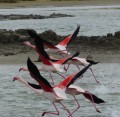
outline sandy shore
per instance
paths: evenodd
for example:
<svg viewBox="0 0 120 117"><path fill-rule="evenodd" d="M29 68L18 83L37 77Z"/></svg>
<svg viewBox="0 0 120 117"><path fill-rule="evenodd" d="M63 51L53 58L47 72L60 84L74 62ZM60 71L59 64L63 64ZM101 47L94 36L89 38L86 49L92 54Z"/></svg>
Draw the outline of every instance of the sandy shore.
<svg viewBox="0 0 120 117"><path fill-rule="evenodd" d="M26 64L27 58L30 57L33 61L37 61L38 57L38 56L35 51L30 51L32 52L25 53L25 54L23 53L15 55L3 56L5 55L0 55L0 62L1 66L3 64ZM92 59L101 63L120 63L120 59L118 58L120 58L120 54L112 54L111 52L103 53L93 52L95 53L83 53L81 51L79 57L84 58L85 58L89 55L90 55L94 58Z"/></svg>
<svg viewBox="0 0 120 117"><path fill-rule="evenodd" d="M14 8L18 7L16 8L21 7L33 7L40 6L44 7L51 6L71 6L75 5L84 6L90 6L88 5L95 6L99 6L114 5L120 5L120 0L83 0L79 1L81 0L77 1L72 0L68 1L57 1L43 0L37 0L35 1L24 1L16 3L0 3L0 7L1 9L4 8Z"/></svg>

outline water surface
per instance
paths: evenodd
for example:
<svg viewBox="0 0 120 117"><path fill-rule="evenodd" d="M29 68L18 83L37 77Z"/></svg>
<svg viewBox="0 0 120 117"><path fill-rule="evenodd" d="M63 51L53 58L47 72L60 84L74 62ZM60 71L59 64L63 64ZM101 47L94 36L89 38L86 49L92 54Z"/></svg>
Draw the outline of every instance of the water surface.
<svg viewBox="0 0 120 117"><path fill-rule="evenodd" d="M53 13L62 13L70 15L74 15L74 17L63 17L59 18L43 19L38 19L20 20L1 20L0 23L0 29L6 29L10 30L23 29L31 28L36 30L36 31L40 33L46 30L52 30L61 35L67 35L73 33L73 32L78 24L82 26L81 27L79 35L89 35L87 36L96 35L105 35L108 33L113 33L120 30L120 6L87 6L83 7L79 6L75 6L71 7L44 7L28 8L24 8L6 9L0 9L0 14L7 14L5 15L12 14L30 14L45 15L49 15Z"/></svg>
<svg viewBox="0 0 120 117"><path fill-rule="evenodd" d="M47 111L54 110L54 107L52 106L50 101L45 99L41 96L37 94L36 94L32 91L19 82L17 81L13 82L12 80L14 76L19 76L23 77L27 81L36 83L35 81L31 79L28 72L23 72L19 73L18 71L20 67L23 67L27 65L23 64L16 64L12 65L9 64L5 65L0 65L0 80L1 78L0 90L1 94L0 95L0 116L3 117L40 117L43 111ZM104 104L97 105L98 109L103 113L97 113L94 108L92 104L88 101L81 95L78 95L77 97L81 106L81 107L74 115L74 117L119 117L120 103L120 71L120 64L116 63L101 63L91 67L95 70L94 71L96 78L104 85L97 84L93 78L90 71L89 70L85 73L83 78L80 80L76 82L76 84L87 90L92 92L93 93L106 101L106 103ZM70 110L74 110L77 105L76 104L72 97L72 96L67 95L70 99L66 101L64 101L64 103ZM58 104L57 105L58 108L62 114L60 115L66 117L67 115L66 111ZM77 67L73 66L71 66L67 74L71 74L76 72L77 71ZM64 80L56 75L54 75L55 84L57 84L61 81ZM41 74L50 81L51 81L48 74L42 72ZM48 115L48 116L46 114L46 117L54 117L52 114L52 116Z"/></svg>

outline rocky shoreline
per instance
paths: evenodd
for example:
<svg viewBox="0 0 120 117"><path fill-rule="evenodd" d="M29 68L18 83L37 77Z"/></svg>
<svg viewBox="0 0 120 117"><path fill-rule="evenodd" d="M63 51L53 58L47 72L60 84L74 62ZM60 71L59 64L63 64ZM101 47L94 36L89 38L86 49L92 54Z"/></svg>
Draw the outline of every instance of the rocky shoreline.
<svg viewBox="0 0 120 117"><path fill-rule="evenodd" d="M31 15L26 15L16 14L4 15L0 14L0 20L12 20L25 19L42 19L53 18L66 17L75 17L73 15L69 15L60 13L53 13L48 16L38 15L29 14Z"/></svg>
<svg viewBox="0 0 120 117"><path fill-rule="evenodd" d="M89 36L91 37L85 36L79 36L70 44L69 48L73 51L80 51L82 53L86 53L90 54L91 53L95 53L99 54L102 53L106 53L110 52L112 54L119 54L120 52L120 31L119 31L112 34L110 34L110 33L104 36ZM12 30L0 29L0 55L8 56L11 55L15 55L21 53L26 53L31 51L33 50L29 47L24 46L22 43L23 42L28 40L29 41L32 43L33 43L33 39L29 37L26 31L28 29L20 29L13 31ZM39 34L43 39L48 40L48 41L54 43L52 44L56 44L61 41L60 40L64 39L67 35L66 36L62 36L58 35L54 32L51 30L49 30L44 32L40 34Z"/></svg>

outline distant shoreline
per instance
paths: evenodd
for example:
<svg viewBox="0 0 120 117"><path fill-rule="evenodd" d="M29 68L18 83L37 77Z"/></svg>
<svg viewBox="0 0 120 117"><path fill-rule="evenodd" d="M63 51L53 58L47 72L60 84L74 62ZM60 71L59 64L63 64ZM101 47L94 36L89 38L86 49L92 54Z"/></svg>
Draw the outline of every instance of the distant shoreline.
<svg viewBox="0 0 120 117"><path fill-rule="evenodd" d="M93 59L100 62L101 63L120 63L120 41L120 31L114 33L114 35L110 34L110 33L105 36L93 36L89 37L85 36L77 36L77 37L69 46L69 51L73 54L77 51L81 52L80 53L79 57L84 58L85 58L89 55L93 57ZM33 61L37 61L38 60L38 56L35 51L31 48L23 44L24 41L29 41L34 44L33 39L28 37L29 36L25 34L25 29L20 29L15 31L0 30L1 37L2 37L0 41L0 64L25 64L28 57L32 58ZM45 40L50 39L52 39L48 41L55 45L59 43L60 41L61 40L65 38L67 36L61 36L52 31L47 31L40 34L41 38L44 38ZM56 54L55 56L57 57Z"/></svg>
<svg viewBox="0 0 120 117"><path fill-rule="evenodd" d="M35 1L21 1L17 3L0 3L0 9L13 8L18 8L33 7L40 7L38 6L43 7L54 6L55 8L55 6L59 7L66 6L75 6L73 5L82 6L107 6L111 5L109 6L113 5L112 6L116 5L120 5L120 0L88 0L76 1L72 0L68 1L58 1L42 0L37 0Z"/></svg>

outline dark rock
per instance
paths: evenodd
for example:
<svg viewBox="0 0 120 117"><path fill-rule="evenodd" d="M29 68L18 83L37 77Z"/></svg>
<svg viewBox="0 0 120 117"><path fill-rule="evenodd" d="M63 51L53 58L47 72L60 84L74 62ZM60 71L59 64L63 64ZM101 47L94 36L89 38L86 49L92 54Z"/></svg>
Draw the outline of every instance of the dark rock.
<svg viewBox="0 0 120 117"><path fill-rule="evenodd" d="M52 18L65 17L73 17L73 15L70 15L58 13L59 14L54 13L52 14L49 15L49 16L35 15L32 14L28 15L12 14L8 15L0 15L0 19L3 20L4 19L8 20L12 20L25 19L41 19Z"/></svg>
<svg viewBox="0 0 120 117"><path fill-rule="evenodd" d="M114 35L112 33L108 33L107 36L108 37L112 37Z"/></svg>
<svg viewBox="0 0 120 117"><path fill-rule="evenodd" d="M55 14L57 13L54 13L50 15L49 18L53 18L64 17L73 17L73 15L61 14L62 13Z"/></svg>
<svg viewBox="0 0 120 117"><path fill-rule="evenodd" d="M54 42L54 41L58 40L58 36L55 32L51 30L48 30L40 34L41 38L45 39L46 40Z"/></svg>
<svg viewBox="0 0 120 117"><path fill-rule="evenodd" d="M4 53L4 56L15 55L16 55L16 53L10 52L6 53Z"/></svg>

